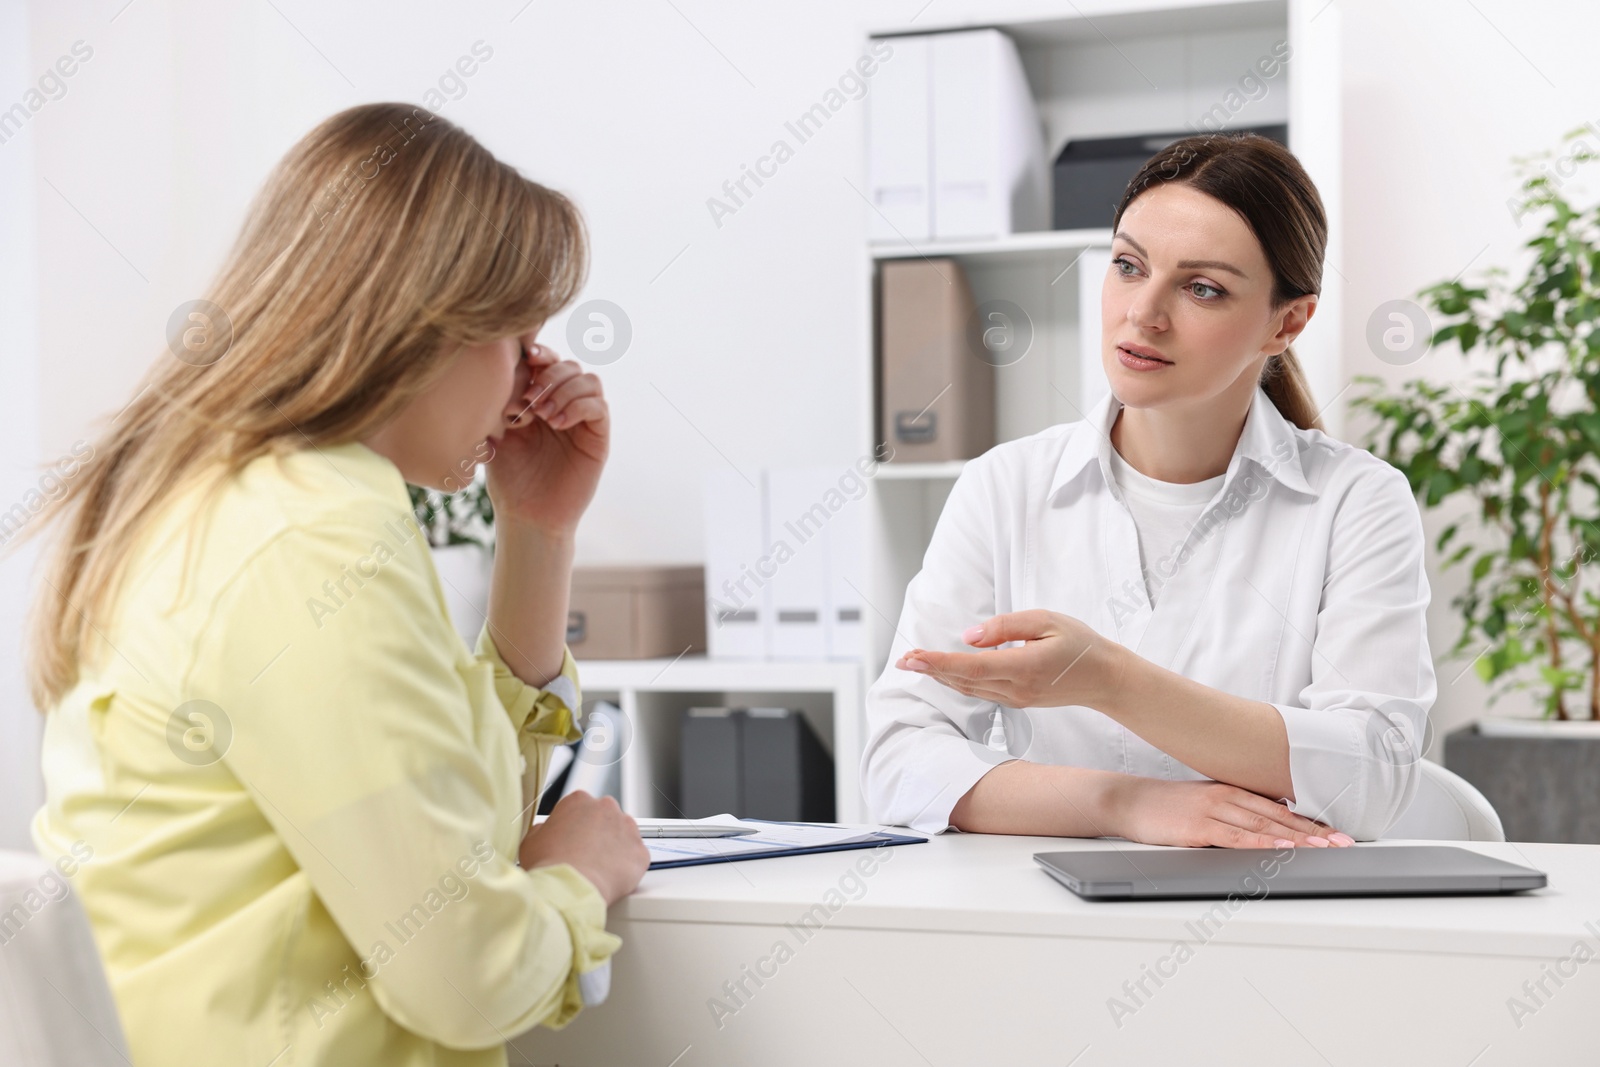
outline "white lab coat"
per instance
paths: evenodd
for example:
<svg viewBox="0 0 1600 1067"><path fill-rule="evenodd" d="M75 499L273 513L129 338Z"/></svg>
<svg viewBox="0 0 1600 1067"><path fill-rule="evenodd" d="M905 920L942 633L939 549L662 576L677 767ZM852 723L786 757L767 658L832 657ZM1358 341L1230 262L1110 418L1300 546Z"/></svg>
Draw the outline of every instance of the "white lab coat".
<svg viewBox="0 0 1600 1067"><path fill-rule="evenodd" d="M1287 726L1295 809L1360 839L1375 839L1400 817L1416 793L1427 715L1437 694L1424 617L1431 596L1424 568L1425 541L1418 506L1403 474L1364 449L1293 426L1258 387L1221 488L1202 514L1176 567L1167 565L1153 611L1145 589L1134 522L1111 477L1109 428L1122 404L1110 393L1083 419L995 447L963 467L937 524L920 571L910 583L887 664L866 697L869 737L861 767L863 793L875 820L943 833L954 805L988 770L1009 759L1101 769L1157 778L1197 780L1204 777L1094 709L1080 706L1007 710L892 665L910 647L968 652L961 632L996 614L1041 608L1073 616L1149 660L1221 691L1274 704Z"/></svg>

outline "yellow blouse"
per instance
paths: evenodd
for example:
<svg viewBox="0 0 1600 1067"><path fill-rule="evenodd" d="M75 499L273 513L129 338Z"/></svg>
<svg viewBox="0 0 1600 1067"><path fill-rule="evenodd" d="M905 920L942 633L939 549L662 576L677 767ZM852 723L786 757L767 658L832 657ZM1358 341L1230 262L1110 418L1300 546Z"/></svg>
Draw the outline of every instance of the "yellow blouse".
<svg viewBox="0 0 1600 1067"><path fill-rule="evenodd" d="M512 675L485 629L472 653L450 625L438 577L397 467L355 442L253 461L198 522L190 482L137 545L111 617L98 623L106 647L48 716L42 755L48 801L33 820L33 838L45 857L93 850L73 882L88 912L136 1065L505 1065L505 1040L538 1024L561 1028L583 1005L578 978L605 965L622 941L607 931L604 899L570 864L520 870L516 857L555 746L577 738L578 677L569 649L560 676L541 690ZM196 535L185 582L179 580L191 529Z"/></svg>

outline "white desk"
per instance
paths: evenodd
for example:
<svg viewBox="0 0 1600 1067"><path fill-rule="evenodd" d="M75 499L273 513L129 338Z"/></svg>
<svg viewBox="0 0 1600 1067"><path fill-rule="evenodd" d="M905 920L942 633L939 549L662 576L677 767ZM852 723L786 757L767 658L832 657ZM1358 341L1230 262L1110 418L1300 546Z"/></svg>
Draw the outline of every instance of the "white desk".
<svg viewBox="0 0 1600 1067"><path fill-rule="evenodd" d="M609 927L623 938L609 1000L560 1031L536 1029L513 1042L511 1064L682 1067L709 1065L963 1065L1241 1064L1477 1067L1600 1063L1600 845L1474 844L1467 847L1549 872L1549 889L1507 897L1241 900L1234 911L1214 901L1084 903L1044 873L1030 858L1036 850L1145 848L1119 841L946 834L921 843L874 851L870 875L850 875L865 850L650 872L636 894L612 908ZM826 897L842 907L817 911L819 929L802 939L799 920ZM1550 996L1528 996L1522 983L1542 980ZM723 983L742 980L749 995L731 998ZM1515 996L1532 1011L1515 1020L1507 1002ZM733 1012L714 1018L713 997Z"/></svg>

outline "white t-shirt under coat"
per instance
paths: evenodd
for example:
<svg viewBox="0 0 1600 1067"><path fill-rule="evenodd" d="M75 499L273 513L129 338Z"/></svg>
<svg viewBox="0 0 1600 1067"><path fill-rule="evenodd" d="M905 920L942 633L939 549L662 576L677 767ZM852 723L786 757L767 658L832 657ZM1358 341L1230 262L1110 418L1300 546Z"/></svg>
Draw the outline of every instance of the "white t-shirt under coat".
<svg viewBox="0 0 1600 1067"><path fill-rule="evenodd" d="M1216 538L1190 546L1190 533L1211 499L1224 483L1224 474L1195 483L1174 483L1153 479L1134 468L1113 447L1109 453L1111 472L1115 483L1130 511L1136 527L1146 588L1153 606L1161 588L1181 564L1207 566L1217 547ZM1191 559L1196 552L1205 554L1205 559ZM1187 556L1182 550L1191 548Z"/></svg>

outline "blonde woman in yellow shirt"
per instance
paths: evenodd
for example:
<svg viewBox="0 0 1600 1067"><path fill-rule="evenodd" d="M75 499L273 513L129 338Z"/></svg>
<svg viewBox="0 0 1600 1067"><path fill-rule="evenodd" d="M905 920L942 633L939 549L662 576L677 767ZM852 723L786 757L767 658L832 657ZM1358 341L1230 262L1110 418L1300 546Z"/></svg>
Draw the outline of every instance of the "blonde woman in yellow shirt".
<svg viewBox="0 0 1600 1067"><path fill-rule="evenodd" d="M47 798L32 827L45 856L90 853L73 882L88 911L136 1065L501 1065L507 1038L540 1024L558 1028L602 995L619 939L605 930L606 907L635 888L649 861L635 823L610 800L573 794L535 829L531 817L554 746L577 738L578 676L564 637L574 533L608 454L609 416L598 379L533 342L540 325L578 293L587 267L584 227L571 201L519 175L450 122L410 105L370 104L333 115L292 148L261 191L217 280L72 475L44 519L62 523L35 602L29 665L35 703L48 714L43 753ZM473 651L451 627L428 548L412 518L406 483L457 490L485 460L497 536L489 613Z"/></svg>

